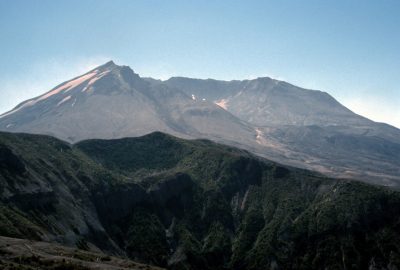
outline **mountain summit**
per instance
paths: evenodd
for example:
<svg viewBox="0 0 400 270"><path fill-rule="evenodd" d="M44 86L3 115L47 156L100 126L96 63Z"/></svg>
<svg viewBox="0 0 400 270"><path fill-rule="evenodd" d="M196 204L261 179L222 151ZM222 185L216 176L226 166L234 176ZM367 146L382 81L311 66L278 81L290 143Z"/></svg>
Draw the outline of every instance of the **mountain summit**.
<svg viewBox="0 0 400 270"><path fill-rule="evenodd" d="M364 181L391 186L400 186L400 133L398 129L385 124L376 123L352 112L325 92L305 89L280 81L269 78L258 78L253 80L233 81L204 80L179 77L173 77L166 81L142 78L127 66L120 66L110 61L80 76L59 85L42 95L23 102L10 111L0 116L0 130L12 132L22 132L51 135L72 142L95 138L104 139L139 136L156 131L160 131L184 138L204 138L246 149L258 155L289 165L315 170L335 177L356 178Z"/></svg>

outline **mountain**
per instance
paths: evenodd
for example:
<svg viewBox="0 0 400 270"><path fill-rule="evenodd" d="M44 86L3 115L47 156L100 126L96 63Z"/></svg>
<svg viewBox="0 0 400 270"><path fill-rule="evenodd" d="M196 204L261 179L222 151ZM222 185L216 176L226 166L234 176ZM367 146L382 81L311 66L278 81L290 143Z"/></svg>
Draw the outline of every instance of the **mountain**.
<svg viewBox="0 0 400 270"><path fill-rule="evenodd" d="M10 260L26 243L40 258L32 256L23 259L42 262L52 254L51 247L55 242L68 247L72 258L84 258L116 256L173 269L393 269L400 267L400 218L400 192L355 181L331 179L317 173L285 166L254 156L246 151L203 140L184 140L157 132L142 137L111 140L86 140L73 145L48 136L22 134L0 133L0 236L30 239L29 243L6 240L18 251L6 251L0 240L0 258ZM117 257L111 257L111 262L118 262ZM47 241L41 244L32 241Z"/></svg>
<svg viewBox="0 0 400 270"><path fill-rule="evenodd" d="M25 101L12 110L0 116L0 130L11 132L21 132L51 135L72 143L87 139L111 139L144 135L155 131L159 131L183 138L204 138L244 149L263 157L289 165L318 171L333 177L349 178L377 184L395 187L400 187L400 131L388 125L374 122L350 111L325 92L303 89L287 83L267 78L258 78L253 80L233 81L204 80L176 77L163 81L146 78L142 78L127 66L118 66L111 61L83 75L61 84L41 96Z"/></svg>
<svg viewBox="0 0 400 270"><path fill-rule="evenodd" d="M165 82L170 86L177 86L185 92L193 92L201 98L211 99L242 119L258 126L273 125L324 125L322 126L347 123L355 123L366 120L366 119L354 114L338 102L328 94L324 92L303 89L284 82L268 78L258 78L254 80L223 82L225 81L202 80L174 77Z"/></svg>
<svg viewBox="0 0 400 270"><path fill-rule="evenodd" d="M203 80L178 77L174 77L164 82L169 86L178 88L187 93L192 93L201 98L212 100L237 117L254 126L257 135L256 139L261 149L251 150L259 155L274 159L294 166L307 168L319 171L332 176L348 178L357 178L365 181L387 185L398 186L398 182L400 150L400 131L394 127L381 123L377 123L353 113L325 92L305 89L280 81L267 78L258 78L254 80L234 81ZM269 151L277 151L276 156L271 155ZM377 182L377 178L382 179Z"/></svg>
<svg viewBox="0 0 400 270"><path fill-rule="evenodd" d="M241 119L257 127L280 127L293 126L298 127L313 126L334 129L343 133L365 135L371 137L381 137L391 142L400 143L400 134L399 130L389 125L375 122L354 113L341 104L328 94L321 91L304 89L285 82L267 78L258 78L254 80L234 81L203 80L178 77L173 77L163 83L173 87L177 87L188 94L193 93L200 98L204 98L213 101Z"/></svg>
<svg viewBox="0 0 400 270"><path fill-rule="evenodd" d="M211 102L196 100L177 89L173 89L161 84L150 84L141 78L128 67L115 65L112 61L83 75L61 84L43 95L19 104L14 110L2 115L0 119L2 128L8 131L47 134L72 142L93 138L117 138L131 136L139 136L155 131L161 131L185 137L203 137L222 138L235 141L251 137L254 131L245 123ZM238 134L230 135L233 130Z"/></svg>

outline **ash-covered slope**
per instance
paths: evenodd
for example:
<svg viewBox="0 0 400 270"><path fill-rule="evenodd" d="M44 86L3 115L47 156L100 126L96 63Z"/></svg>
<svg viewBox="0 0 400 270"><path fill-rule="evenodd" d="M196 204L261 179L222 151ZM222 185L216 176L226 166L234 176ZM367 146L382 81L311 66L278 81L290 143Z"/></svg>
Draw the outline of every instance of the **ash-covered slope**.
<svg viewBox="0 0 400 270"><path fill-rule="evenodd" d="M276 80L266 77L258 78L253 80L233 81L204 80L178 77L173 77L163 83L172 87L176 87L189 95L193 93L200 98L204 98L214 102L241 119L246 121L258 127L284 126L288 125L295 126L310 126L315 125L323 127L336 127L340 130L348 129L348 132L373 136L380 136L393 141L400 142L400 133L398 129L385 124L375 122L354 113L341 104L326 92L301 88L283 81Z"/></svg>
<svg viewBox="0 0 400 270"><path fill-rule="evenodd" d="M112 140L89 140L73 145L46 136L0 133L0 235L4 236L54 242L91 251L66 253L59 249L64 255L91 257L94 251L128 257L135 260L175 269L393 269L400 267L400 234L399 226L400 196L397 191L358 182L330 179L314 172L295 169L257 158L245 151L202 140L188 141L157 132L143 137ZM34 249L38 244L29 244L34 252L47 256L49 251ZM19 261L32 259L35 266L43 259L20 256ZM114 257L108 263L117 262Z"/></svg>
<svg viewBox="0 0 400 270"><path fill-rule="evenodd" d="M275 80L268 77L242 81L229 81L203 80L175 77L164 82L171 86L177 87L188 94L192 92L201 98L205 98L213 101L242 119L258 126L273 125L324 125L343 124L344 119L346 122L366 120L361 117L356 115L346 108L325 92L302 89L282 81Z"/></svg>
<svg viewBox="0 0 400 270"><path fill-rule="evenodd" d="M334 176L353 178L358 178L368 182L393 186L399 186L400 164L400 130L384 123L377 123L354 113L341 104L326 92L304 89L285 82L267 78L258 78L253 80L235 81L204 80L176 77L163 82L172 87L177 87L189 95L193 93L200 98L204 98L212 101L237 117L252 125L256 133L256 141L259 146L255 149L247 148L255 153L284 163L316 170Z"/></svg>
<svg viewBox="0 0 400 270"><path fill-rule="evenodd" d="M171 132L166 123L160 119L155 109L155 104L149 103L145 91L147 86L130 68L116 66L112 61L83 75L59 85L45 94L22 103L13 110L1 116L0 121L1 128L8 131L36 133L52 135L72 142L86 138L113 138L123 134L128 130L134 135L142 135L156 127L160 130ZM134 116L127 119L128 114Z"/></svg>
<svg viewBox="0 0 400 270"><path fill-rule="evenodd" d="M254 135L254 130L245 123L211 102L196 100L179 90L158 84L151 84L141 78L126 66L117 66L111 61L83 75L66 82L56 87L45 94L22 103L12 110L0 116L0 129L13 132L24 132L51 135L72 142L93 138L105 138L105 139L144 135L154 131L161 131L184 137L200 137L216 139L220 138L233 141L244 141Z"/></svg>
<svg viewBox="0 0 400 270"><path fill-rule="evenodd" d="M396 187L400 186L400 133L398 129L385 124L376 123L351 112L327 93L303 89L284 82L266 78L259 78L254 80L232 81L205 80L176 77L163 82L149 78L145 79L134 73L129 67L116 65L111 61L104 65L58 86L47 93L22 103L12 110L0 116L0 130L52 135L71 142L94 138L107 139L144 135L156 131L160 131L184 138L204 138L246 149L261 156L290 165L314 170L336 177L356 178L368 182Z"/></svg>

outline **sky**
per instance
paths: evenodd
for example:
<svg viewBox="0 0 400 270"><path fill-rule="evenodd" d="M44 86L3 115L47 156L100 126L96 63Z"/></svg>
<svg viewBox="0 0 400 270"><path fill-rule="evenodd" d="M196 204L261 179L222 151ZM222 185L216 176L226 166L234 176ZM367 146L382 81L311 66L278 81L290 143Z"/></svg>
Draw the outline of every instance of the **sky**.
<svg viewBox="0 0 400 270"><path fill-rule="evenodd" d="M400 127L400 0L360 1L351 0L319 1L298 0L262 1L215 1L107 0L72 0L64 1L0 0L0 113L10 110L20 102L43 93L64 81L68 80L110 60L120 65L129 65L138 75L164 79L175 76L222 79L248 79L266 76L285 81L306 88L326 91L350 109L375 121L384 122Z"/></svg>

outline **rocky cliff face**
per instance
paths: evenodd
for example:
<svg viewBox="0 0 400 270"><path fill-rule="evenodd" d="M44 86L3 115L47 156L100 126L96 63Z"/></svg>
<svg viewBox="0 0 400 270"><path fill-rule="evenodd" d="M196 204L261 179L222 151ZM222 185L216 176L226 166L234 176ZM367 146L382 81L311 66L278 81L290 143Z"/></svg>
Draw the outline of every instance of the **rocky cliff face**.
<svg viewBox="0 0 400 270"><path fill-rule="evenodd" d="M91 140L72 145L47 136L0 133L0 160L10 160L0 165L0 234L7 236L51 241L94 251L98 250L173 269L332 269L357 268L393 269L400 266L399 227L400 194L396 191L351 181L330 179L317 173L288 167L255 157L245 151L202 140L188 141L160 133L155 133L139 138L112 140Z"/></svg>

